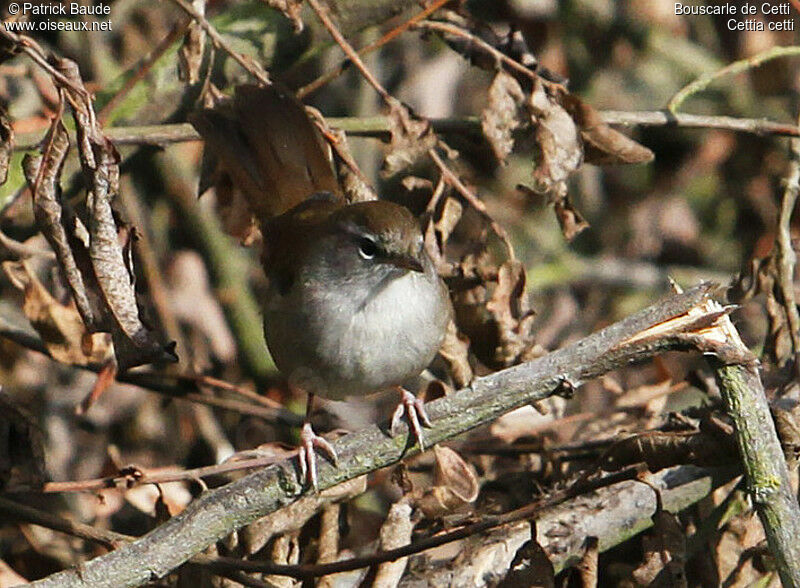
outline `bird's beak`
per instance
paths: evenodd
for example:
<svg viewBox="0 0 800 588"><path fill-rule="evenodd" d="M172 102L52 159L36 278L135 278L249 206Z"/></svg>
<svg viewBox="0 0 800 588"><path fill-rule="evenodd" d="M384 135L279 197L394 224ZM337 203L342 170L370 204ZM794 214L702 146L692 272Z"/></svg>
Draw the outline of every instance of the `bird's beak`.
<svg viewBox="0 0 800 588"><path fill-rule="evenodd" d="M394 255L385 261L399 268L417 272L424 273L424 267L418 258L409 254Z"/></svg>

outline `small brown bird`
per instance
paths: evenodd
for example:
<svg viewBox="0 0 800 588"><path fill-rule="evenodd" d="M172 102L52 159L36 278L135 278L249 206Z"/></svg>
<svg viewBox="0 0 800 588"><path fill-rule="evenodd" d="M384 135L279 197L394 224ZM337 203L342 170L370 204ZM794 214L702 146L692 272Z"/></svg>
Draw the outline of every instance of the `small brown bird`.
<svg viewBox="0 0 800 588"><path fill-rule="evenodd" d="M301 432L300 464L304 475L316 489L315 447L336 459L332 445L314 433L308 420L315 394L335 400L397 387L403 397L392 419L392 431L405 413L415 436L423 447L422 424L429 424L422 402L401 386L427 368L438 350L453 312L448 293L424 247L422 233L416 220L406 208L383 200L348 204L344 201L327 154L327 146L301 104L289 92L275 86L263 87L249 85L238 87L232 102L196 113L191 121L236 187L241 190L259 222L264 240L263 263L270 285L263 301L265 335L271 355L291 385L308 393L306 421Z"/></svg>

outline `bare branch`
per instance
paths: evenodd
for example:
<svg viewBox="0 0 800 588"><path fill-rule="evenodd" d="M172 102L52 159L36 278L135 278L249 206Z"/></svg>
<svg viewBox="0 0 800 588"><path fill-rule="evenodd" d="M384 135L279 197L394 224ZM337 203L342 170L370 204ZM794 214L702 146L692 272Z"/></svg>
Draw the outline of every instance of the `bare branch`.
<svg viewBox="0 0 800 588"><path fill-rule="evenodd" d="M666 127L727 130L764 136L777 136L800 137L800 126L759 119L683 114L673 115L666 111L599 111L602 121L608 124L627 126ZM132 145L149 145L163 147L169 144L202 140L199 135L190 124L186 123L106 128L104 132L118 147ZM388 118L383 116L365 117L351 117L343 118L329 117L325 119L330 127L345 131L348 135L355 136L384 138L389 135L390 127ZM481 125L479 117L430 119L433 131L439 134L481 134ZM35 149L43 139L42 133L19 133L14 147L14 151Z"/></svg>
<svg viewBox="0 0 800 588"><path fill-rule="evenodd" d="M270 81L268 73L263 69L259 63L247 56L234 50L216 29L209 23L205 17L201 14L190 4L184 0L172 0L172 2L178 6L195 21L197 22L208 35L215 47L224 51L244 69L250 73L260 82L265 85L269 85Z"/></svg>
<svg viewBox="0 0 800 588"><path fill-rule="evenodd" d="M433 423L426 435L433 445L488 422L513 409L560 392L566 381L575 386L609 371L669 349L687 349L695 346L691 334L712 327L721 316L719 312L690 312L708 299L711 286L705 285L671 297L570 346L535 360L477 379L467 388L429 404L428 411ZM202 496L181 513L131 545L85 563L79 568L58 573L36 583L41 586L115 586L132 585L163 576L233 530L295 502L306 492L299 480L294 461L288 460L256 472ZM392 464L418 450L405 424L399 426L395 437L387 436L388 424L371 426L337 440L335 446L339 459L338 468L326 462L319 465L319 488L324 489Z"/></svg>

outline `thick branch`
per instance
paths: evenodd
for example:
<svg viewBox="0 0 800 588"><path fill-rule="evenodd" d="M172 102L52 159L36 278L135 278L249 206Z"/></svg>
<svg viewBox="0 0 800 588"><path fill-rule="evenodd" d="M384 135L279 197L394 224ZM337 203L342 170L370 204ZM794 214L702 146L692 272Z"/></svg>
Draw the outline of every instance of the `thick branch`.
<svg viewBox="0 0 800 588"><path fill-rule="evenodd" d="M429 404L428 412L434 424L425 434L431 444L444 441L488 422L513 409L567 390L601 374L670 349L687 349L692 334L715 323L724 313L698 311L698 305L708 300L710 285L703 285L681 294L675 295L570 346L533 361L475 380L471 386ZM203 495L184 511L134 543L83 564L77 569L66 570L34 583L41 586L133 586L162 577L197 553L234 530L296 501L303 493L294 460L286 460ZM396 437L389 437L385 423L381 426L374 425L339 439L334 445L340 461L337 469L325 461L319 465L319 487L323 489L395 463L419 449L411 444L406 425L400 427Z"/></svg>
<svg viewBox="0 0 800 588"><path fill-rule="evenodd" d="M759 375L757 361L741 362L721 354L712 361L716 364L716 376L729 414L735 424L735 434L742 460L750 496L763 525L771 553L775 558L783 586L800 586L800 507L789 482L789 472ZM729 318L725 316L718 326L734 353L747 353L747 349Z"/></svg>
<svg viewBox="0 0 800 588"><path fill-rule="evenodd" d="M597 537L599 551L606 551L652 526L657 506L657 498L653 488L658 489L664 509L669 512L678 513L705 497L716 488L733 478L739 471L734 467L701 468L691 465L681 465L646 476L647 484L636 481L625 481L578 496L536 515L536 538L550 560L556 573L578 562L585 550L587 537ZM462 548L456 560L445 565L433 558L427 561L418 559L415 563L415 575L401 582L399 586L447 586L470 585L476 578L495 573L499 578L507 573L516 553L531 537L531 526L528 520L509 525L490 534L471 537ZM426 579L423 585L418 578Z"/></svg>

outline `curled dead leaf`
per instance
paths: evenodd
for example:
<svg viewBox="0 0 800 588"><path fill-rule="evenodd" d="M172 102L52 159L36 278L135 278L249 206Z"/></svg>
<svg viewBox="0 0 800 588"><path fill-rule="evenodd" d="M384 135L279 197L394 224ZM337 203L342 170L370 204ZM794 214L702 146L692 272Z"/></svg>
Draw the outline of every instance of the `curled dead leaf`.
<svg viewBox="0 0 800 588"><path fill-rule="evenodd" d="M429 121L414 118L406 107L396 100L392 98L388 115L391 138L389 149L383 164L382 173L389 176L408 168L437 144L437 137L433 132Z"/></svg>
<svg viewBox="0 0 800 588"><path fill-rule="evenodd" d="M304 24L301 18L302 0L261 0L268 6L279 11L291 21L294 29L294 33L300 33L304 28Z"/></svg>
<svg viewBox="0 0 800 588"><path fill-rule="evenodd" d="M527 101L527 106L534 128L534 135L539 151L539 158L533 172L534 188L537 192L549 195L552 201L563 197L567 194L566 182L570 175L579 168L583 161L583 149L580 135L575 121L559 102L558 97L550 92L547 86L538 78L534 84L533 89Z"/></svg>
<svg viewBox="0 0 800 588"><path fill-rule="evenodd" d="M522 353L534 343L530 331L534 316L533 312L529 307L526 289L526 277L524 265L517 260L508 260L502 264L498 270L497 284L490 299L486 304L486 308L496 322L498 335L498 346L496 352L496 360L506 366L515 363Z"/></svg>
<svg viewBox="0 0 800 588"><path fill-rule="evenodd" d="M572 241L575 237L590 226L582 215L573 205L569 197L565 196L554 203L554 210L563 235L568 241Z"/></svg>
<svg viewBox="0 0 800 588"><path fill-rule="evenodd" d="M439 350L439 353L448 365L449 371L452 376L457 388L462 388L471 382L473 377L473 372L469 362L469 338L459 332L454 322L451 320L448 324L447 330L444 338Z"/></svg>
<svg viewBox="0 0 800 588"><path fill-rule="evenodd" d="M415 500L416 506L429 518L441 516L472 502L477 498L479 490L477 475L472 467L455 451L447 447L436 445L434 449L436 460L434 472L434 486L422 492Z"/></svg>
<svg viewBox="0 0 800 588"><path fill-rule="evenodd" d="M196 84L200 79L200 69L202 65L205 50L206 32L198 22L193 19L189 24L180 49L178 55L178 66L180 79L190 84ZM200 14L204 16L205 12L206 0L192 0L192 7Z"/></svg>
<svg viewBox="0 0 800 588"><path fill-rule="evenodd" d="M668 587L679 587L688 586L684 566L686 559L686 536L675 514L660 510L653 516L654 526L651 532L643 538L642 542L645 553L643 561L632 574L633 579L641 586Z"/></svg>
<svg viewBox="0 0 800 588"><path fill-rule="evenodd" d="M0 185L3 185L7 179L9 166L14 147L14 132L7 112L4 108L0 107Z"/></svg>
<svg viewBox="0 0 800 588"><path fill-rule="evenodd" d="M54 298L39 280L26 261L3 263L3 269L14 286L24 292L23 311L40 336L52 357L60 362L73 365L101 365L113 358L113 346L110 335L104 332L89 333L74 304L64 305Z"/></svg>
<svg viewBox="0 0 800 588"><path fill-rule="evenodd" d="M173 345L163 346L154 332L147 328L141 320L126 245L130 232L115 216L111 204L119 189L119 155L112 143L103 132L94 112L91 95L83 86L77 64L69 59L51 57L50 62L69 83L55 79L62 103L69 102L75 122L79 159L88 185L87 198L89 240L87 248L76 233L82 226L68 206L61 202L59 186L61 168L69 146L69 141L60 116L55 119L46 139L42 157L29 158L24 162L25 174L33 192L35 216L40 229L52 246L69 285L81 317L89 333L107 332L111 334L116 361L122 370L156 361L176 361Z"/></svg>
<svg viewBox="0 0 800 588"><path fill-rule="evenodd" d="M587 163L598 165L631 164L647 163L655 159L652 151L603 122L595 109L572 93L564 93L561 97L561 102L577 124L584 144L585 159Z"/></svg>
<svg viewBox="0 0 800 588"><path fill-rule="evenodd" d="M521 126L520 107L524 100L524 93L519 83L510 75L501 69L496 74L489 88L487 105L481 113L481 124L484 135L488 141L497 160L503 162L513 149L514 141L512 134L514 130Z"/></svg>

